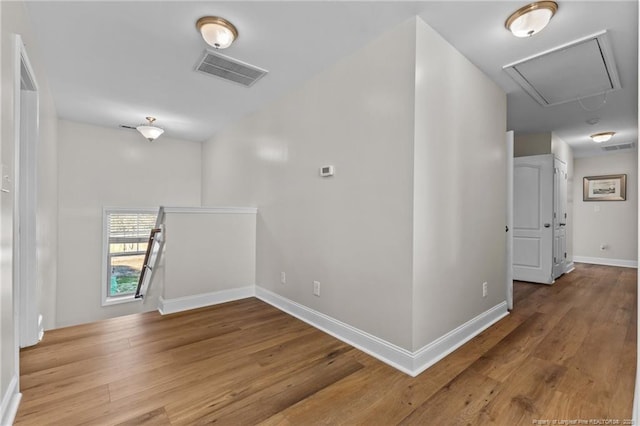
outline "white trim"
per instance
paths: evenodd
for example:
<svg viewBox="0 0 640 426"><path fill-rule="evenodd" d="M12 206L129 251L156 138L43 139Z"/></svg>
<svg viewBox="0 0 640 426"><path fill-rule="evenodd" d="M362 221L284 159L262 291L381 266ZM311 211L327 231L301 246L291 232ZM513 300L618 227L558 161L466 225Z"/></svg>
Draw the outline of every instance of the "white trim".
<svg viewBox="0 0 640 426"><path fill-rule="evenodd" d="M565 274L572 272L575 270L575 266L574 261L572 261L567 264L566 263L565 270Z"/></svg>
<svg viewBox="0 0 640 426"><path fill-rule="evenodd" d="M640 351L640 328L636 327L636 379L633 402L632 415L632 424L636 425L638 424L639 406L640 402L639 398L640 388L640 359L637 355ZM637 245L640 240L640 227L637 228L636 243ZM638 106L640 107L640 84L637 85L638 93ZM637 294L636 307L640 304L640 293L636 291ZM636 316L636 325L640 325L640 316ZM636 281L636 289L638 288L640 281L637 276ZM640 183L640 176L636 176L636 184ZM640 159L640 150L637 154L637 159ZM640 108L638 110L638 119L640 119ZM637 82L640 83L640 74L637 78ZM640 217L637 217L638 224L640 224ZM640 18L640 9L638 12L638 18ZM638 41L640 41L640 32L638 35ZM640 256L639 255L637 260L640 260Z"/></svg>
<svg viewBox="0 0 640 426"><path fill-rule="evenodd" d="M39 315L37 302L38 296L37 267L37 226L36 222L37 198L37 158L39 123L39 98L38 85L21 36L15 33L13 37L14 47L14 136L13 207L13 259L14 319L16 323L16 337L21 348L38 344L39 333L37 321ZM16 367L19 361L16 353Z"/></svg>
<svg viewBox="0 0 640 426"><path fill-rule="evenodd" d="M22 394L18 392L18 376L14 374L2 399L2 402L0 408L0 425L5 426L13 424L13 422L17 413Z"/></svg>
<svg viewBox="0 0 640 426"><path fill-rule="evenodd" d="M40 314L38 317L38 341L40 341L42 340L44 335L43 316Z"/></svg>
<svg viewBox="0 0 640 426"><path fill-rule="evenodd" d="M504 301L470 320L415 352L407 350L347 324L256 285L170 299L159 298L158 311L163 315L204 307L251 297L255 297L290 315L295 317L359 349L401 371L414 377L446 356L507 315L507 303Z"/></svg>
<svg viewBox="0 0 640 426"><path fill-rule="evenodd" d="M253 207L164 207L165 213L180 213L201 214L205 213L212 214L257 214L257 208Z"/></svg>
<svg viewBox="0 0 640 426"><path fill-rule="evenodd" d="M573 255L574 262L583 263L603 265L608 266L612 266L634 268L638 268L638 261L636 260L615 259L605 258L601 258L578 256Z"/></svg>
<svg viewBox="0 0 640 426"><path fill-rule="evenodd" d="M256 285L255 292L255 297L359 349L401 371L414 377L435 363L508 314L506 301L499 304L415 352L407 350L347 324Z"/></svg>
<svg viewBox="0 0 640 426"><path fill-rule="evenodd" d="M123 207L103 206L103 216L106 211L117 213L129 213L134 214L143 212L148 213L154 214L158 214L159 207L138 207L140 208L134 207Z"/></svg>
<svg viewBox="0 0 640 426"><path fill-rule="evenodd" d="M441 337L425 346L414 353L414 376L419 374L457 349L501 319L508 315L507 302L504 301L499 304L482 313Z"/></svg>
<svg viewBox="0 0 640 426"><path fill-rule="evenodd" d="M245 287L236 288L188 296L169 299L159 298L158 307L158 311L163 315L219 304L251 297L255 296L255 287L253 285Z"/></svg>
<svg viewBox="0 0 640 426"><path fill-rule="evenodd" d="M509 310L513 310L513 246L514 194L513 190L514 186L514 130L506 132L506 142L507 174L506 199L507 203L506 208L506 260L505 264L506 268L506 296L507 306Z"/></svg>
<svg viewBox="0 0 640 426"><path fill-rule="evenodd" d="M136 302L142 302L142 298L135 299L134 294L129 294L129 295L117 297L106 297L103 301L102 306L107 306ZM105 290L106 292L106 287Z"/></svg>
<svg viewBox="0 0 640 426"><path fill-rule="evenodd" d="M375 336L293 301L259 286L256 286L256 297L261 300L333 336L357 348L407 374L412 375L412 352L388 342Z"/></svg>

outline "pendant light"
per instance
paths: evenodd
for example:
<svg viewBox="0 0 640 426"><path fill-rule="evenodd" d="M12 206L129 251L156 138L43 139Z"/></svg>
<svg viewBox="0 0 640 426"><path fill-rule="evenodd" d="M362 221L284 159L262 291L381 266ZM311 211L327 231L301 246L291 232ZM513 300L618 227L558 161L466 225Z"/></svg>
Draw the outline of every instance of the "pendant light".
<svg viewBox="0 0 640 426"><path fill-rule="evenodd" d="M136 130L140 132L147 140L152 141L156 139L165 132L163 129L153 125L156 119L153 117L145 117L148 122L147 124L142 124L136 127Z"/></svg>
<svg viewBox="0 0 640 426"><path fill-rule="evenodd" d="M508 17L505 23L505 27L512 32L515 37L529 37L544 29L558 9L557 3L553 1L539 1L525 6L519 9Z"/></svg>

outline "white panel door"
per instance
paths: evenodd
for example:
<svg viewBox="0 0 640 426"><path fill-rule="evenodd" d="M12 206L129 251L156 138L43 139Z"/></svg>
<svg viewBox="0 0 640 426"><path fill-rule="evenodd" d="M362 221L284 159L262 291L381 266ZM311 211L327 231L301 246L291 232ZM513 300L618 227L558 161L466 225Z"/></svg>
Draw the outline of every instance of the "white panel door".
<svg viewBox="0 0 640 426"><path fill-rule="evenodd" d="M566 210L567 200L567 168L566 164L555 157L554 162L554 196L553 217L554 233L553 256L553 275L554 279L562 275L566 269L566 228L567 214Z"/></svg>
<svg viewBox="0 0 640 426"><path fill-rule="evenodd" d="M518 157L514 159L514 202L513 247L513 276L515 280L543 283L549 284L553 283L552 269L553 253L553 172L554 160L552 155L537 155L539 156Z"/></svg>

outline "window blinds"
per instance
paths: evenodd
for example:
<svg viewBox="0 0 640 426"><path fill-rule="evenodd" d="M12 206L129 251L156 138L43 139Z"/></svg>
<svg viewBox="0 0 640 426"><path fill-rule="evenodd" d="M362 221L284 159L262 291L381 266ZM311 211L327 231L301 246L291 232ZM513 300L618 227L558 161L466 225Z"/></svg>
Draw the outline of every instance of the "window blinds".
<svg viewBox="0 0 640 426"><path fill-rule="evenodd" d="M113 238L136 239L148 239L150 232L154 227L156 222L156 214L138 213L120 213L110 212L108 218L108 234L110 239Z"/></svg>

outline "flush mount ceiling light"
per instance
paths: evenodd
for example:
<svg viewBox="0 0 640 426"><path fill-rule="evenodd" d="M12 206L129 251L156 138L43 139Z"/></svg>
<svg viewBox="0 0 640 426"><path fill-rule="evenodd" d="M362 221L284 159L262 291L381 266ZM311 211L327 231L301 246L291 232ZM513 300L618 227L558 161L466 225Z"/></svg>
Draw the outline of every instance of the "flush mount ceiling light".
<svg viewBox="0 0 640 426"><path fill-rule="evenodd" d="M224 49L229 47L238 36L238 32L235 26L230 22L222 18L213 16L206 16L199 19L196 23L196 28L201 34L206 43L217 49Z"/></svg>
<svg viewBox="0 0 640 426"><path fill-rule="evenodd" d="M603 132L597 133L590 135L591 139L595 142L597 143L601 143L609 141L615 134L617 132L610 131L608 132Z"/></svg>
<svg viewBox="0 0 640 426"><path fill-rule="evenodd" d="M153 124L156 119L153 117L145 117L148 122L147 124L142 124L136 127L136 130L142 134L147 140L152 141L158 138L161 134L165 133L163 129L153 125Z"/></svg>
<svg viewBox="0 0 640 426"><path fill-rule="evenodd" d="M525 6L519 9L508 18L505 23L505 27L512 32L515 37L529 37L541 31L549 22L558 9L557 3L553 1L539 1Z"/></svg>

